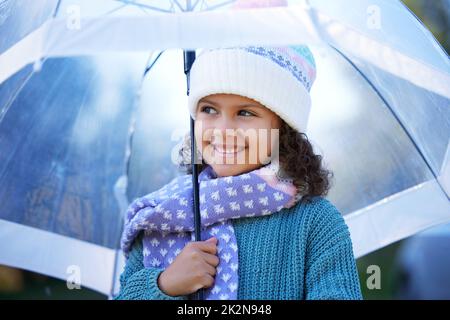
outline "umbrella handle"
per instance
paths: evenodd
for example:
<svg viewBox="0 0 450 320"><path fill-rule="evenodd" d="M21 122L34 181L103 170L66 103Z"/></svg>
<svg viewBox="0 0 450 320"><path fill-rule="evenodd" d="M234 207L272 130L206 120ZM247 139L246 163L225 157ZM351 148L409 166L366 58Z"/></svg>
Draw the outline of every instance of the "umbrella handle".
<svg viewBox="0 0 450 320"><path fill-rule="evenodd" d="M194 219L194 223L195 241L201 241L201 231L200 227L201 225L199 203L199 192L198 177L197 154L197 150L195 140L194 128L195 124L195 120L190 116L190 126L191 148L192 181L193 189L193 201ZM187 84L187 94L189 97L190 85L190 70L192 65L195 60L195 51L184 51L184 73L186 74ZM204 300L204 290L200 289L195 293L190 296L190 299L197 300Z"/></svg>

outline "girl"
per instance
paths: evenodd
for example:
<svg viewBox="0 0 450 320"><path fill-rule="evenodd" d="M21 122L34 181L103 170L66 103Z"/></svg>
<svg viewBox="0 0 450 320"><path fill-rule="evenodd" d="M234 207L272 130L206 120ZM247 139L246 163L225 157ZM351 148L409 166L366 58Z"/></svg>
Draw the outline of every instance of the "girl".
<svg viewBox="0 0 450 320"><path fill-rule="evenodd" d="M180 165L188 170L187 174L177 178L161 189L134 201L128 210L122 240L122 248L128 260L120 279L121 287L117 299L186 299L189 295L204 287L206 299L362 299L349 231L340 213L333 204L324 198L329 189L332 173L322 167L321 156L314 154L313 149L305 134L311 103L309 92L315 77L315 62L309 49L304 46L286 47L245 47L205 50L198 56L191 69L191 91L189 97L189 111L195 120L195 138L201 159L199 179L200 206L203 241L193 242L192 179L189 162L183 161ZM189 159L190 143L188 139L181 151L183 158Z"/></svg>

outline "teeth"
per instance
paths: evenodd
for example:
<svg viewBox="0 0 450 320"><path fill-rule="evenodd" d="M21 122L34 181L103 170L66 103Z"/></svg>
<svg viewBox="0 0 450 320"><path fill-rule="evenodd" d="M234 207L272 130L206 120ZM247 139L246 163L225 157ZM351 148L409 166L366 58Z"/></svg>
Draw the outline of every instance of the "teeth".
<svg viewBox="0 0 450 320"><path fill-rule="evenodd" d="M214 146L214 150L220 153L227 154L234 154L239 152L245 149L244 147L233 148L229 148L223 149L222 147L218 146Z"/></svg>

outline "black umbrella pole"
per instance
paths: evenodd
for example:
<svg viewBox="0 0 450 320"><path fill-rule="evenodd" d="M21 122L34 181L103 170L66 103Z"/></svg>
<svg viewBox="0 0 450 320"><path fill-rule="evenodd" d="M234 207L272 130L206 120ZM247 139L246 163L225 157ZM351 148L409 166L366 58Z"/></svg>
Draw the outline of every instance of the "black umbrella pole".
<svg viewBox="0 0 450 320"><path fill-rule="evenodd" d="M197 150L195 140L195 123L194 119L190 116L190 128L191 150L192 179L193 191L193 201L194 219L194 223L195 241L201 241L201 223L200 219L199 198L198 172L197 157ZM187 94L189 97L190 85L190 70L192 65L195 60L195 51L184 51L184 72L186 76L187 82ZM204 300L204 292L201 288L200 290L193 294L189 297L194 300Z"/></svg>

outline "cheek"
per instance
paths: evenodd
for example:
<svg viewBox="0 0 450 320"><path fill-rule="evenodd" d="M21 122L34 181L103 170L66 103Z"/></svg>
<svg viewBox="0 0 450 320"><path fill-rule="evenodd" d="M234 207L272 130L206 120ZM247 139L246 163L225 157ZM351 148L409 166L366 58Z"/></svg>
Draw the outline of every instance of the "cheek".
<svg viewBox="0 0 450 320"><path fill-rule="evenodd" d="M281 119L277 116L275 115L274 114L270 123L269 137L269 141L275 141L275 145L276 144L278 143L279 135L279 131L281 127Z"/></svg>
<svg viewBox="0 0 450 320"><path fill-rule="evenodd" d="M194 132L195 138L197 145L199 142L199 138L201 138L202 133L202 129L200 125L199 126L199 122L197 119L195 122L194 128Z"/></svg>
<svg viewBox="0 0 450 320"><path fill-rule="evenodd" d="M258 144L261 151L265 150L266 153L269 157L273 152L272 148L278 148L280 121L279 117L275 116L269 116L265 122L261 124L260 129L264 129L259 132L258 137Z"/></svg>
<svg viewBox="0 0 450 320"><path fill-rule="evenodd" d="M213 132L214 127L206 120L199 119L195 121L195 123L194 130L196 143L198 147L203 147L208 144L210 143Z"/></svg>
<svg viewBox="0 0 450 320"><path fill-rule="evenodd" d="M258 124L258 137L262 138L263 139L267 139L270 141L271 137L277 135L273 133L276 133L279 129L279 121L275 118L274 120L271 116L270 118L266 119Z"/></svg>

